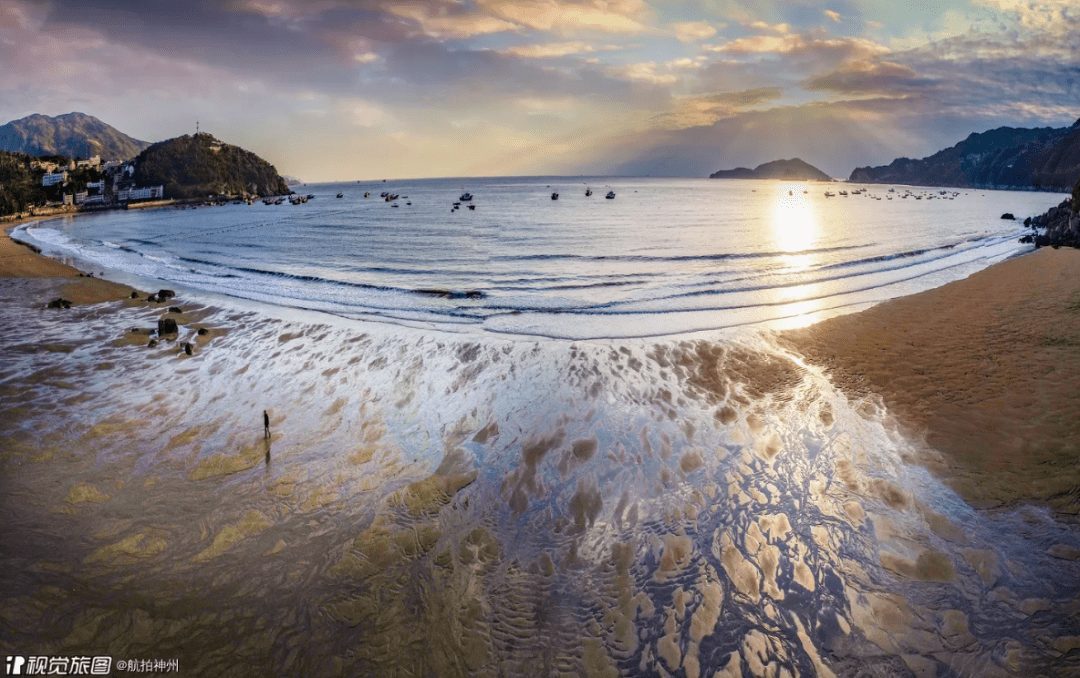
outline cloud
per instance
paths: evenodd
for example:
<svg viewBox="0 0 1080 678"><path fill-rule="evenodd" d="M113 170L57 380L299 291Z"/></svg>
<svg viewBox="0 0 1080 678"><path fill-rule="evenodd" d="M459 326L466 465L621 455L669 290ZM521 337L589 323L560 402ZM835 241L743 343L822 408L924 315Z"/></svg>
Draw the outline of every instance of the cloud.
<svg viewBox="0 0 1080 678"><path fill-rule="evenodd" d="M649 6L642 0L474 0L479 13L529 29L566 35L587 32L603 32L621 34L639 34L649 30L647 23L652 15Z"/></svg>
<svg viewBox="0 0 1080 678"><path fill-rule="evenodd" d="M867 95L900 96L925 89L933 84L933 80L921 78L911 67L886 61L860 61L847 64L841 69L826 75L814 78L807 83L806 88L812 91L825 91L848 95Z"/></svg>
<svg viewBox="0 0 1080 678"><path fill-rule="evenodd" d="M377 53L371 52L356 53L353 58L357 63L368 64L379 61L381 58Z"/></svg>
<svg viewBox="0 0 1080 678"><path fill-rule="evenodd" d="M707 39L715 35L718 31L712 25L704 21L694 21L690 22L673 22L668 24L668 27L679 41L685 43L692 43Z"/></svg>
<svg viewBox="0 0 1080 678"><path fill-rule="evenodd" d="M765 87L739 91L680 97L675 100L671 110L656 116L651 121L656 128L669 129L681 129L711 125L720 120L736 114L774 101L783 97L782 89L774 87Z"/></svg>
<svg viewBox="0 0 1080 678"><path fill-rule="evenodd" d="M779 35L785 35L790 32L790 28L789 24L785 23L769 24L762 21L753 21L753 22L743 24L749 28L750 28L760 31L772 33Z"/></svg>
<svg viewBox="0 0 1080 678"><path fill-rule="evenodd" d="M513 31L519 28L517 24L500 18L469 12L463 9L460 4L451 0L406 0L397 2L384 4L382 9L394 16L415 22L427 36L442 39L464 39L486 34Z"/></svg>
<svg viewBox="0 0 1080 678"><path fill-rule="evenodd" d="M579 41L563 42L515 45L498 50L500 53L512 55L523 58L553 58L571 55L593 53L599 51L608 51L620 49L620 47L613 45L595 46L590 43Z"/></svg>
<svg viewBox="0 0 1080 678"><path fill-rule="evenodd" d="M841 15L834 11L826 9L827 10L823 10L824 14L830 19L835 22L839 23L841 20Z"/></svg>
<svg viewBox="0 0 1080 678"><path fill-rule="evenodd" d="M752 36L736 39L717 46L708 46L704 48L711 52L736 55L771 54L804 56L833 61L844 61L856 59L863 59L891 52L889 48L864 38L839 37L833 38L814 37L802 34L792 34L783 36Z"/></svg>
<svg viewBox="0 0 1080 678"><path fill-rule="evenodd" d="M1016 18L1023 28L1055 34L1075 33L1076 27L1080 20L1080 8L1074 0L972 0L975 4L991 7Z"/></svg>
<svg viewBox="0 0 1080 678"><path fill-rule="evenodd" d="M655 85L669 85L678 82L679 78L672 73L659 73L657 69L663 67L652 61L628 64L611 68L607 71L616 77L632 81L647 83Z"/></svg>

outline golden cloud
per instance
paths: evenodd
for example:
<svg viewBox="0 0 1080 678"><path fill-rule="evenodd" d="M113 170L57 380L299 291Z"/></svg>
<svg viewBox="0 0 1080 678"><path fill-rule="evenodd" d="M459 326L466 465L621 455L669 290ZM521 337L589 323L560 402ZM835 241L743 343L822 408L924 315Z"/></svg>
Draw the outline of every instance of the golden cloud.
<svg viewBox="0 0 1080 678"><path fill-rule="evenodd" d="M568 34L584 32L607 32L621 34L638 34L648 30L646 22L652 16L648 6L643 0L476 0L477 10L485 15L523 27L535 30Z"/></svg>
<svg viewBox="0 0 1080 678"><path fill-rule="evenodd" d="M826 57L843 60L863 59L889 53L889 48L864 38L815 38L797 34L782 36L753 36L737 39L718 46L705 46L706 51L729 54L767 54L811 56Z"/></svg>
<svg viewBox="0 0 1080 678"><path fill-rule="evenodd" d="M674 35L680 42L689 43L701 41L716 35L717 31L712 25L704 21L693 21L691 22L673 22L668 24L668 28L672 31Z"/></svg>
<svg viewBox="0 0 1080 678"><path fill-rule="evenodd" d="M606 45L598 47L591 44L579 41L570 42L563 42L515 45L499 50L500 53L509 54L524 58L554 58L577 54L583 54L620 49L617 45Z"/></svg>

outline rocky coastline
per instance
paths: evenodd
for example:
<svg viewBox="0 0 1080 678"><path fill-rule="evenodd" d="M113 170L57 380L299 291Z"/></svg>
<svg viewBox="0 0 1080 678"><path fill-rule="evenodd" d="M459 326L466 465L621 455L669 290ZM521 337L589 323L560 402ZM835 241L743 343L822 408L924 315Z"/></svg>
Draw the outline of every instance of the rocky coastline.
<svg viewBox="0 0 1080 678"><path fill-rule="evenodd" d="M1080 249L1080 179L1073 190L1072 197L1068 198L1042 215L1026 219L1024 224L1033 229L1033 233L1020 238L1022 243L1031 243L1038 247L1050 246L1055 248L1063 246L1076 248Z"/></svg>

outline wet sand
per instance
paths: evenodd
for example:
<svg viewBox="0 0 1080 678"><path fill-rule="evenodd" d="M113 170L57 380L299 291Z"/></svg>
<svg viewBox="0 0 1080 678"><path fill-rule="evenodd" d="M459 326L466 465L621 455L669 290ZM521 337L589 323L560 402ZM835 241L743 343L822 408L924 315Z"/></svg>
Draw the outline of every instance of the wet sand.
<svg viewBox="0 0 1080 678"><path fill-rule="evenodd" d="M9 329L0 340L0 475L10 499L0 503L0 542L21 544L0 555L0 652L178 658L185 675L379 675L994 676L1073 675L1080 666L1076 527L1024 510L975 513L922 470L899 462L920 455L881 413L888 411L913 431L932 431L901 406L931 392L927 385L906 401L886 389L938 364L926 382L951 393L949 352L966 348L992 362L1012 325L1077 337L1051 313L955 338L931 316L985 301L987 319L1019 312L1029 296L1069 307L1069 253L1050 252L1007 262L927 311L927 294L908 299L929 338L899 332L892 303L781 338L830 372L848 397L765 341L634 341L621 344L509 341L365 325L323 325L220 309L187 310L192 319L231 331L198 335L181 321L181 335L148 347L146 338L164 309L138 301L43 311L59 286L98 290L103 282L39 263L40 277L0 279L0 310ZM948 478L973 478L943 446L918 458ZM1051 402L1068 388L1033 372L1034 388ZM850 357L845 345L863 346L882 378ZM263 438L262 410L270 411L273 438ZM1056 287L1042 280L1051 264L1057 261ZM1020 264L1035 283L1009 272ZM1045 440L1070 440L1048 427Z"/></svg>
<svg viewBox="0 0 1080 678"><path fill-rule="evenodd" d="M807 328L782 334L780 341L825 370L833 383L855 399L877 393L908 434L926 440L920 460L974 507L992 507L1030 501L1045 503L1068 515L1080 512L1080 250L1046 248L1032 254L1007 261L937 289L883 303L861 313L837 317Z"/></svg>
<svg viewBox="0 0 1080 678"><path fill-rule="evenodd" d="M0 277L43 278L68 278L72 280L61 287L61 296L75 304L90 304L123 299L130 297L131 287L92 277L86 277L78 269L37 253L27 245L17 242L11 238L10 233L15 227L24 223L62 217L72 217L72 213L55 216L21 220L5 225L5 235L0 238Z"/></svg>

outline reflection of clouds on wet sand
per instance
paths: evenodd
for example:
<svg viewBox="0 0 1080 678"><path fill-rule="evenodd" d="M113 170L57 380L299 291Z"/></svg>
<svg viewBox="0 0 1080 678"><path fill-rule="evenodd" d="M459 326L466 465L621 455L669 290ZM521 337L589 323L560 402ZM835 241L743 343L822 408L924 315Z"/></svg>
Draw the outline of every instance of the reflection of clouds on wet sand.
<svg viewBox="0 0 1080 678"><path fill-rule="evenodd" d="M60 324L31 307L4 302L12 330L3 336L2 420L5 538L18 536L22 551L4 551L3 617L14 645L45 654L83 652L180 656L185 670L207 674L544 675L828 676L875 670L875 675L1023 675L1067 668L1080 579L1075 570L1078 535L1037 508L978 514L921 469L903 461L914 452L874 397L849 403L818 374L750 333L724 341L535 342L440 335L409 330L301 324L224 311L210 312L205 324L231 329L188 358L167 343L154 348L114 345L110 339L149 319L150 310L130 308ZM273 416L272 461L261 429L263 408Z"/></svg>

